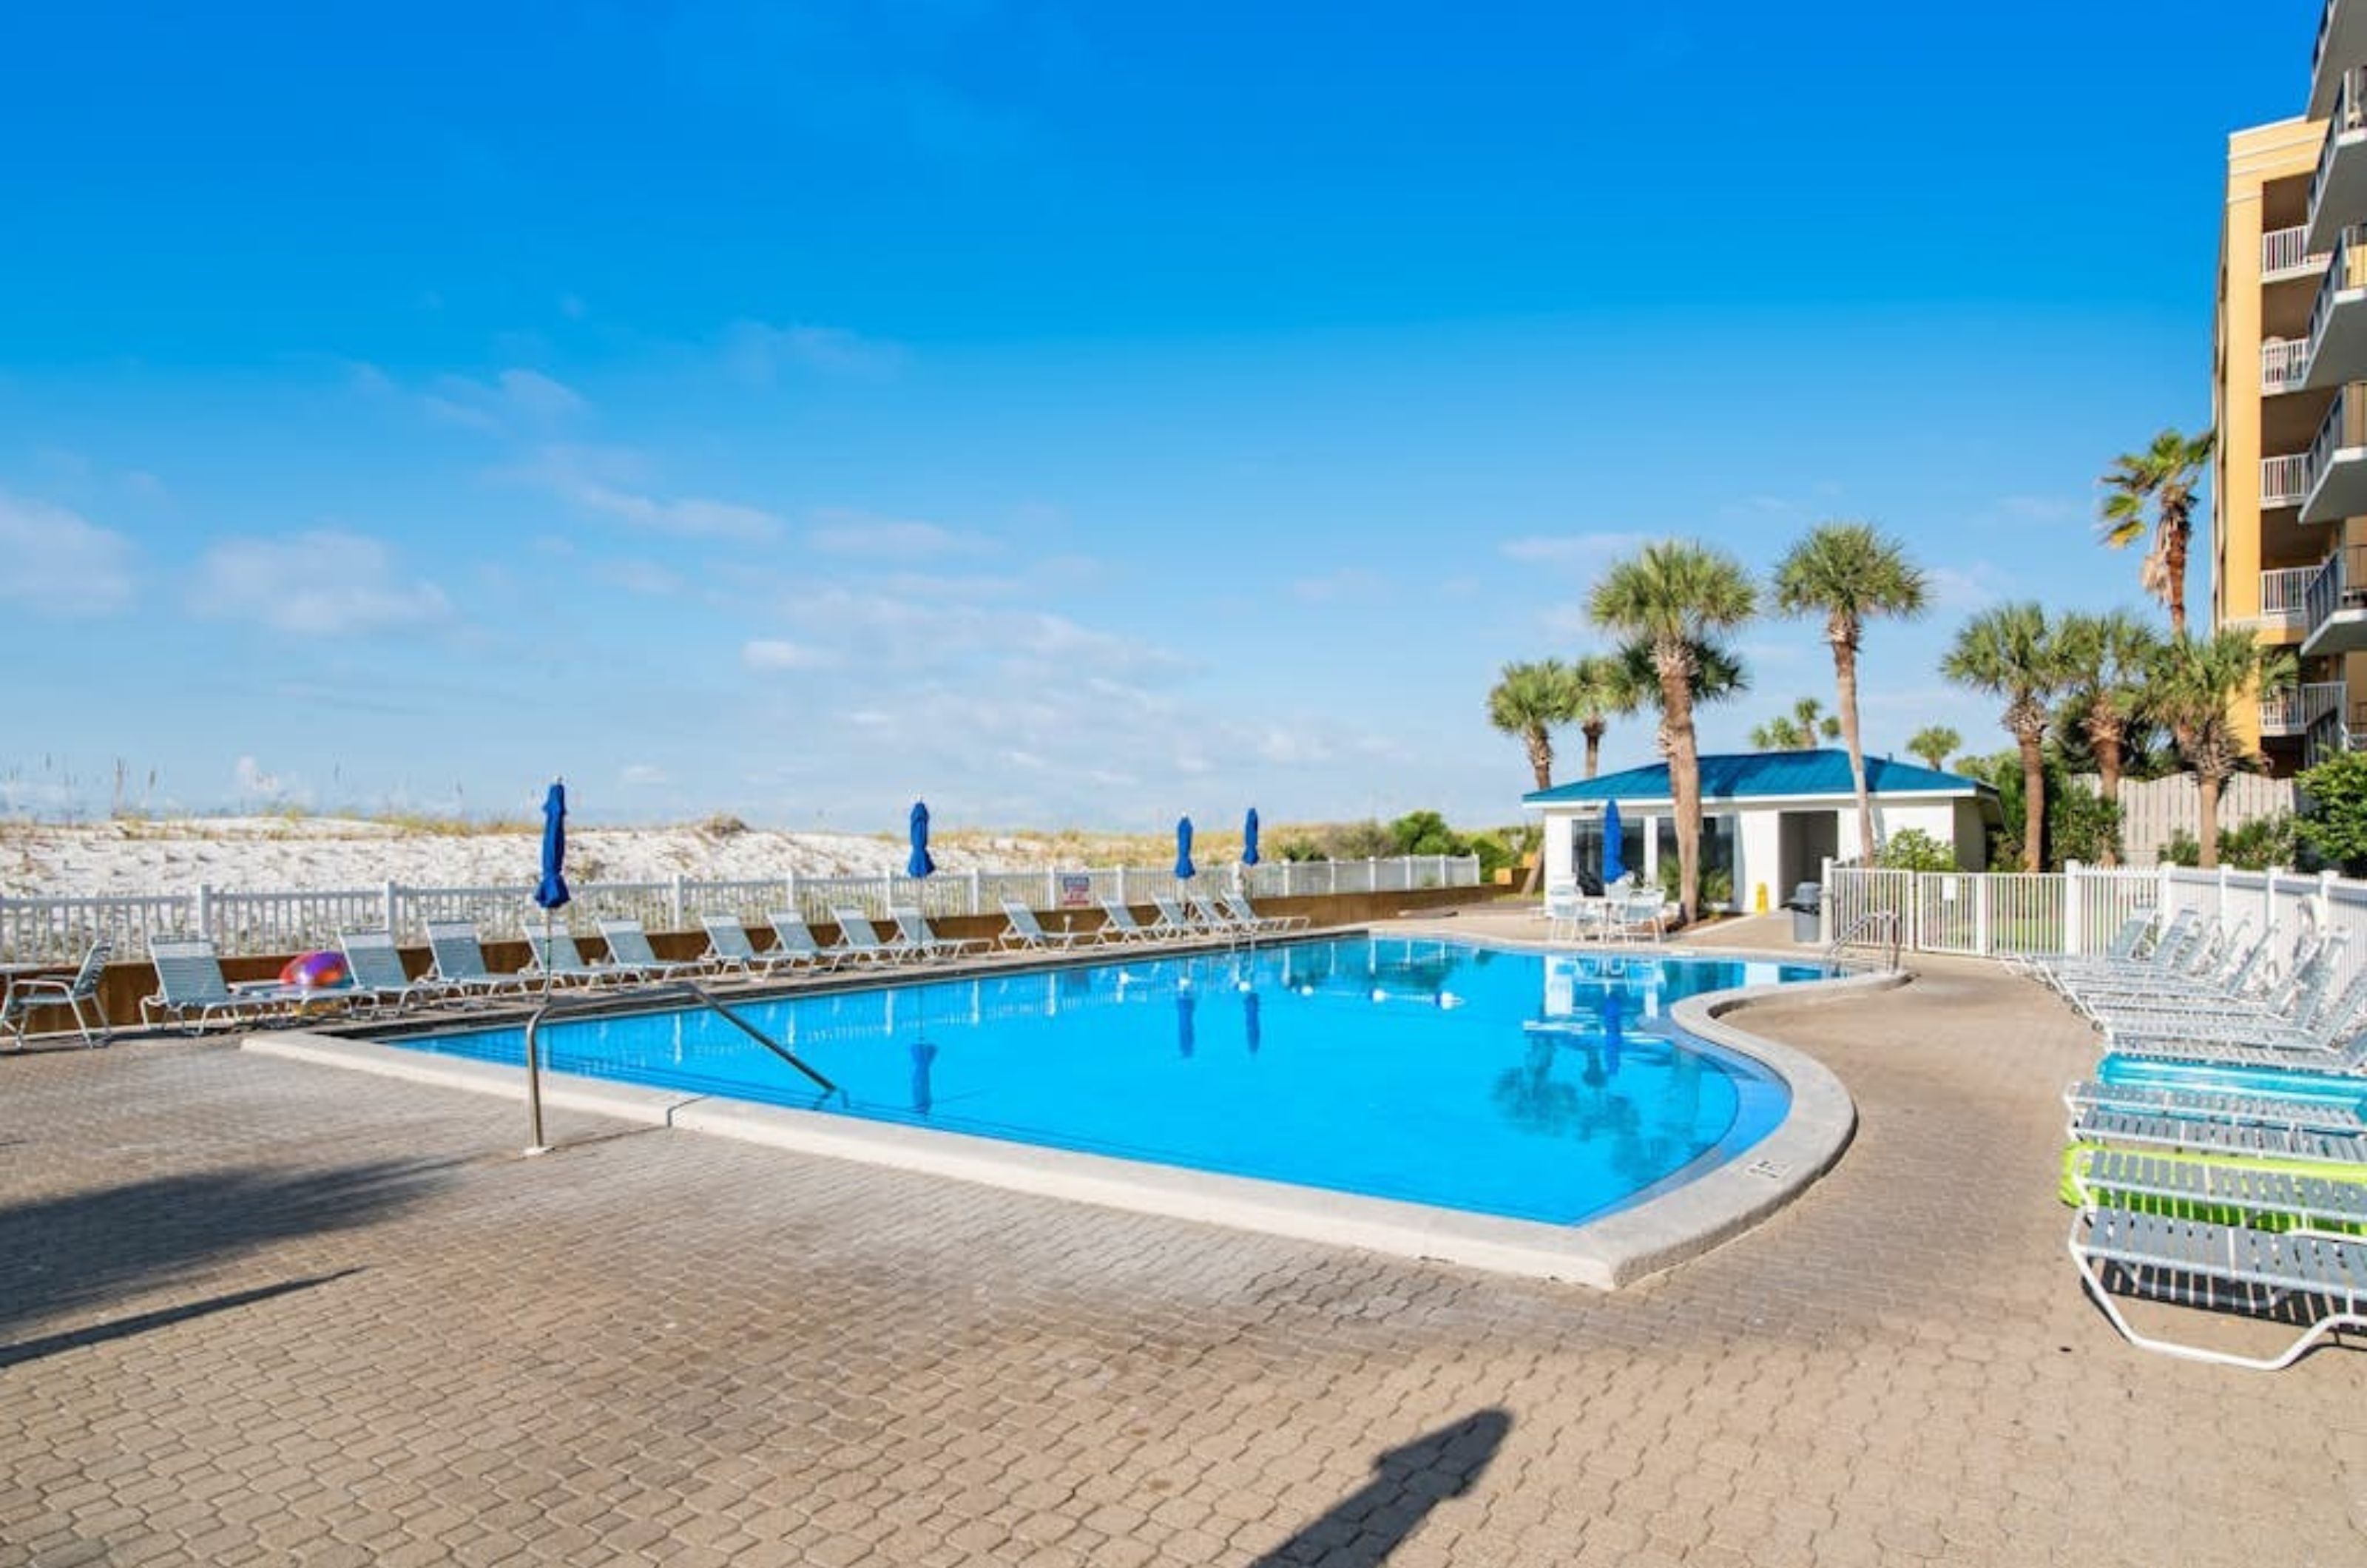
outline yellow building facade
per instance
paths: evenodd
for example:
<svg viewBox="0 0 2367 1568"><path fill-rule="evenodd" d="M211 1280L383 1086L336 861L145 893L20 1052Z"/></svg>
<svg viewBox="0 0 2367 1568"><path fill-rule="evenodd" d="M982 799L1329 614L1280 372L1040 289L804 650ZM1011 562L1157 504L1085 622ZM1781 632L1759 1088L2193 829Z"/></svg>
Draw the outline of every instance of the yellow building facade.
<svg viewBox="0 0 2367 1568"><path fill-rule="evenodd" d="M2305 113L2230 137L2215 330L2214 415L2220 444L2212 479L2212 620L2296 651L2302 682L2247 706L2240 717L2277 772L2289 773L2332 750L2367 745L2367 0L2329 0L2323 11Z"/></svg>

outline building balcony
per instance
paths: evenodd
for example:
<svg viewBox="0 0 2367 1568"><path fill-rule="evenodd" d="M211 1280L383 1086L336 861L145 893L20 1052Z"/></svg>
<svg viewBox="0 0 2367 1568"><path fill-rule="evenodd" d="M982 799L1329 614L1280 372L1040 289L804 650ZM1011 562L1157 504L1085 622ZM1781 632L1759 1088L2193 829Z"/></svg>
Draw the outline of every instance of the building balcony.
<svg viewBox="0 0 2367 1568"><path fill-rule="evenodd" d="M2304 496L2299 521L2305 524L2333 522L2367 513L2367 382L2346 383L2335 398L2306 456Z"/></svg>
<svg viewBox="0 0 2367 1568"><path fill-rule="evenodd" d="M2307 683L2266 693L2259 698L2259 728L2262 738L2288 738L2305 735L2316 722L2328 715L2339 715L2344 705L2346 687L2342 681Z"/></svg>
<svg viewBox="0 0 2367 1568"><path fill-rule="evenodd" d="M2306 245L2306 226L2295 226L2263 233L2261 254L2261 283L2267 285L2302 277L2322 276L2327 258L2325 252L2311 252Z"/></svg>
<svg viewBox="0 0 2367 1568"><path fill-rule="evenodd" d="M2306 496L2308 473L2308 453L2300 453L2268 457L2261 460L2260 503L2263 509L2298 506Z"/></svg>
<svg viewBox="0 0 2367 1568"><path fill-rule="evenodd" d="M2301 339L2270 339L2261 344L2261 390L2264 396L2300 390L2305 386L2310 360L2309 343Z"/></svg>
<svg viewBox="0 0 2367 1568"><path fill-rule="evenodd" d="M2367 217L2367 67L2354 66L2342 73L2329 116L2318 163L2309 187L2305 243L2310 250L2331 250L2341 229Z"/></svg>
<svg viewBox="0 0 2367 1568"><path fill-rule="evenodd" d="M2341 76L2350 69L2367 62L2367 5L2356 0L2325 0L2317 30L2313 58L2311 90L2306 113L2311 119L2327 116L2334 105Z"/></svg>
<svg viewBox="0 0 2367 1568"><path fill-rule="evenodd" d="M2313 305L2306 336L2302 384L2305 387L2330 387L2367 374L2367 227L2354 224L2341 231Z"/></svg>
<svg viewBox="0 0 2367 1568"><path fill-rule="evenodd" d="M2314 767L2342 752L2367 749L2367 709L2345 705L2317 717L2305 731L2304 767Z"/></svg>
<svg viewBox="0 0 2367 1568"><path fill-rule="evenodd" d="M2306 631L2307 589L2321 569L2316 566L2265 570L2259 574L2259 615L2248 622L2259 635L2271 637L2301 635Z"/></svg>
<svg viewBox="0 0 2367 1568"><path fill-rule="evenodd" d="M2367 543L2340 547L2315 574L2306 591L2305 619L2307 628L2300 651L2304 658L2328 657L2367 649Z"/></svg>

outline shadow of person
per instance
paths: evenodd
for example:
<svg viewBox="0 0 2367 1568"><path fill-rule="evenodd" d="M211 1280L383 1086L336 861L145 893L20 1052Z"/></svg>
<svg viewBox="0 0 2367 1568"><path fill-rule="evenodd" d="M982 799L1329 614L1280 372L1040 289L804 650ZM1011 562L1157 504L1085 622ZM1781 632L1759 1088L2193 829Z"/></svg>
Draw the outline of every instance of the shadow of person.
<svg viewBox="0 0 2367 1568"><path fill-rule="evenodd" d="M1251 1568L1300 1568L1319 1563L1325 1568L1376 1568L1397 1551L1441 1501L1470 1493L1492 1460L1513 1424L1510 1413L1490 1407L1377 1456L1373 1480L1256 1561Z"/></svg>

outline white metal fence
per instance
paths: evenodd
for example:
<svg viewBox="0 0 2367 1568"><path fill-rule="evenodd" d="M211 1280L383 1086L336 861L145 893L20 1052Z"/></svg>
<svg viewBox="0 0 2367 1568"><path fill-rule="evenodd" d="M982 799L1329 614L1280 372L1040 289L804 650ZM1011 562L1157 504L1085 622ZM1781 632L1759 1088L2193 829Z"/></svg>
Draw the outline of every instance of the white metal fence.
<svg viewBox="0 0 2367 1568"><path fill-rule="evenodd" d="M2142 910L2196 910L2241 931L2247 943L2267 929L2283 954L2308 931L2348 932L2339 977L2344 984L2367 964L2367 884L2325 874L2161 867L2142 870L2078 867L2049 874L1917 873L1835 866L1828 869L1822 929L1828 943L1870 927L1877 916L1896 917L1903 945L1910 951L1982 956L2022 953L2101 952L2126 918Z"/></svg>
<svg viewBox="0 0 2367 1568"><path fill-rule="evenodd" d="M188 893L107 897L0 897L0 962L71 961L94 940L108 938L126 957L142 954L152 936L205 934L229 954L281 953L333 942L340 930L385 929L405 942L422 942L430 919L469 919L489 939L516 938L542 916L530 901L530 886L412 886L388 883L370 889L232 891L201 886ZM811 921L827 922L840 907L884 919L891 907L918 907L931 916L995 915L1006 899L1042 912L1096 909L1105 897L1140 905L1180 889L1172 866L948 872L922 881L896 874L720 881L590 882L572 884L563 919L578 934L591 934L601 918L634 918L652 931L695 931L701 914L729 912L753 922L778 909L796 908ZM1254 898L1477 886L1481 880L1477 857L1414 856L1375 860L1206 865L1193 883L1197 892L1244 890Z"/></svg>

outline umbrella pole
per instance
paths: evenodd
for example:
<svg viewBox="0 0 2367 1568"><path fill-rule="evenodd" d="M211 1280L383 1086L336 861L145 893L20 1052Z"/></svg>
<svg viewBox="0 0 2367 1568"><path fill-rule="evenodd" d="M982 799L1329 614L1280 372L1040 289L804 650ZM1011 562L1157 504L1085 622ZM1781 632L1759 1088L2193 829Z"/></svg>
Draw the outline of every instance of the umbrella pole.
<svg viewBox="0 0 2367 1568"><path fill-rule="evenodd" d="M547 1152L539 1083L539 1068L537 1030L530 1024L527 1032L525 1052L530 1130L529 1144L525 1152L529 1156ZM546 940L544 951L544 1010L549 1005L551 980L549 959L554 930L552 910L546 908Z"/></svg>

